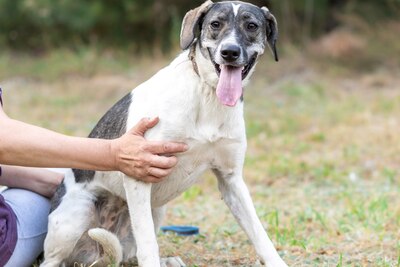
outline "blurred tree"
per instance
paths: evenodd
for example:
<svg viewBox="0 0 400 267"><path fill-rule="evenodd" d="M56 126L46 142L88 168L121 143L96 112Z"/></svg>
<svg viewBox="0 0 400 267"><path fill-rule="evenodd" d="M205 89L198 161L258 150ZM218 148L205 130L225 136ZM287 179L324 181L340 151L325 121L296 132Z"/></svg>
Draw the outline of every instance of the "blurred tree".
<svg viewBox="0 0 400 267"><path fill-rule="evenodd" d="M195 7L204 2L200 0L187 1L183 0L85 0L81 1L63 0L0 0L0 44L14 49L30 49L43 50L54 47L65 46L71 47L85 45L108 46L124 46L139 51L159 52L167 50L177 45L181 21L186 11ZM394 0L252 0L248 1L260 6L267 5L277 17L280 24L280 30L282 38L288 38L299 41L307 40L332 29L339 24L338 14L355 14L362 17L371 22L382 19L395 17L399 14L400 0Z"/></svg>

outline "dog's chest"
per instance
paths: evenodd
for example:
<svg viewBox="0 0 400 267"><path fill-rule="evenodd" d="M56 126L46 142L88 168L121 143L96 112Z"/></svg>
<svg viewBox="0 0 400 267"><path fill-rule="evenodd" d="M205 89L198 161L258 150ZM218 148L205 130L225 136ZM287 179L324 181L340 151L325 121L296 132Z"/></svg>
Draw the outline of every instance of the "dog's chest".
<svg viewBox="0 0 400 267"><path fill-rule="evenodd" d="M179 195L193 185L204 172L209 169L223 169L229 172L234 168L237 162L236 159L240 157L244 151L244 145L240 137L235 138L228 133L224 127L211 127L207 125L196 127L197 132L182 140L190 146L189 150L181 155L177 155L178 159L178 164L170 176L166 178L163 182L153 185L152 190L152 206L161 206Z"/></svg>

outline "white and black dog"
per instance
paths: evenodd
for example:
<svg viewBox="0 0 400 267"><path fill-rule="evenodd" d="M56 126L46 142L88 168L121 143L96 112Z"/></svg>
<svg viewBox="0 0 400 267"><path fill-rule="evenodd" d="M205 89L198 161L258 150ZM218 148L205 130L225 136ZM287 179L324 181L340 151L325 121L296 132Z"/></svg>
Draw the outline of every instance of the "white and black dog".
<svg viewBox="0 0 400 267"><path fill-rule="evenodd" d="M193 185L198 177L208 169L212 169L218 180L218 186L224 200L238 222L251 240L262 263L271 266L286 266L274 247L257 216L252 200L243 178L243 168L246 146L245 125L243 115L243 86L251 75L258 59L263 53L266 46L271 48L276 60L277 21L266 7L259 8L251 4L235 1L214 3L208 0L197 8L188 12L183 20L180 41L183 52L168 66L140 85L117 103L104 115L89 136L95 138L114 138L119 137L144 117L160 117L160 122L145 134L148 140L166 140L186 142L190 150L177 156L179 160L172 173L160 183L149 184L138 181L119 172L109 172L74 170L66 177L53 200L54 208L49 218L49 230L45 242L45 259L41 266L55 266L72 265L76 262L91 263L97 260L100 265L105 265L111 256L117 265L136 257L140 267L166 266L166 262L160 259L156 235L165 211L165 205ZM168 265L183 266L180 260L169 260Z"/></svg>

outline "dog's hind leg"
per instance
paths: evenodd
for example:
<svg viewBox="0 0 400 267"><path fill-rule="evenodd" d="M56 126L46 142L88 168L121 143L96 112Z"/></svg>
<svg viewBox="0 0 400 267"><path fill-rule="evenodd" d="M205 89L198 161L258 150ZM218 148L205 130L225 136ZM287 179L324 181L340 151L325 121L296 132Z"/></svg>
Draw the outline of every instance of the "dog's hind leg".
<svg viewBox="0 0 400 267"><path fill-rule="evenodd" d="M137 249L137 258L140 267L160 267L159 250L154 229L154 225L152 217L151 202L151 184L147 184L126 176L124 179L124 184L131 222L134 237L136 241Z"/></svg>
<svg viewBox="0 0 400 267"><path fill-rule="evenodd" d="M152 215L154 224L154 228L156 233L158 232L163 220L165 216L166 210L166 206L162 206L160 207L152 208Z"/></svg>
<svg viewBox="0 0 400 267"><path fill-rule="evenodd" d="M234 216L253 244L258 255L263 263L270 267L288 267L286 265L277 252L274 246L263 227L257 215L250 195L247 187L241 175L242 169L233 172L229 170L225 172L220 170L213 170L218 179L218 186L224 200Z"/></svg>
<svg viewBox="0 0 400 267"><path fill-rule="evenodd" d="M152 210L154 224L156 234L159 230L166 212L166 207L165 205L160 207L154 208ZM183 262L180 257L176 256L177 257L172 257L162 258L160 259L162 267L182 267L186 266Z"/></svg>
<svg viewBox="0 0 400 267"><path fill-rule="evenodd" d="M61 266L61 263L70 256L77 242L82 235L88 228L94 215L95 209L92 194L80 188L77 190L72 190L65 195L59 207L52 212L49 217L49 226L48 233L45 240L44 247L44 255L45 259L41 266L42 267L56 267Z"/></svg>

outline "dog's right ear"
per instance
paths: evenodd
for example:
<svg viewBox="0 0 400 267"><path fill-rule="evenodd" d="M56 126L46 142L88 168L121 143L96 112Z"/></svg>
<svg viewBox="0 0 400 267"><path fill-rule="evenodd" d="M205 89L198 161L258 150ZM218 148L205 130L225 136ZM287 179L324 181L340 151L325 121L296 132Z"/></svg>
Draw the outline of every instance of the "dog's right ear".
<svg viewBox="0 0 400 267"><path fill-rule="evenodd" d="M267 7L263 7L261 8L267 21L267 41L270 48L274 56L276 62L277 60L278 62L278 55L276 47L276 43L278 38L278 27L276 18L274 17Z"/></svg>
<svg viewBox="0 0 400 267"><path fill-rule="evenodd" d="M209 0L205 2L200 6L194 9L187 12L183 20L182 25L180 37L180 45L182 49L183 50L187 49L193 42L195 38L196 32L199 26L199 24L204 15L205 15L212 6L213 2Z"/></svg>

